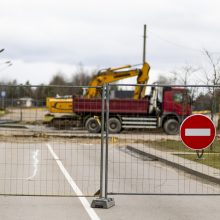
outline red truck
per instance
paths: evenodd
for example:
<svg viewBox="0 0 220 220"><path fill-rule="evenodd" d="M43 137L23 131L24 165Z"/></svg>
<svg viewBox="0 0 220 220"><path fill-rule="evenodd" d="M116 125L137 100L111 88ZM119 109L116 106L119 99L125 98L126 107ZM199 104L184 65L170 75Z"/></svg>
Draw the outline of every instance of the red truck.
<svg viewBox="0 0 220 220"><path fill-rule="evenodd" d="M123 129L129 128L133 129L138 128L158 128L162 127L167 134L172 135L177 134L179 130L179 126L185 117L191 114L190 97L189 97L187 89L178 87L152 87L150 95L142 99L135 100L131 99L110 99L109 104L109 133L119 133ZM101 119L102 101L101 99L73 98L73 112L81 117L83 124L88 131L92 133L97 133L101 131Z"/></svg>

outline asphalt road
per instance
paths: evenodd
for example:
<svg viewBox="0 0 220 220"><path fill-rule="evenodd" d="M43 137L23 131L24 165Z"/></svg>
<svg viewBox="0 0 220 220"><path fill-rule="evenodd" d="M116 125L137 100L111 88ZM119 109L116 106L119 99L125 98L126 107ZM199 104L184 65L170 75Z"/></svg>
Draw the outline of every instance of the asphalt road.
<svg viewBox="0 0 220 220"><path fill-rule="evenodd" d="M81 192L85 195L92 195L98 190L99 182L99 174L100 146L97 144L82 143L77 141L63 140L47 142L40 142L31 139L20 141L12 140L5 142L0 142L0 194L23 195L27 196L0 196L0 219L20 219L24 220L29 219L50 219L54 220L61 219L129 219L211 219L220 219L219 205L220 196L147 196L129 195L112 196L115 200L116 206L108 210L98 209L89 209L87 201L91 202L92 198L59 197L63 196L79 195ZM219 193L219 187L187 174L181 171L167 166L157 161L153 161L131 153L124 147L119 148L114 144L109 151L109 192L118 193L124 193L128 192L137 193ZM47 197L52 195L55 197Z"/></svg>

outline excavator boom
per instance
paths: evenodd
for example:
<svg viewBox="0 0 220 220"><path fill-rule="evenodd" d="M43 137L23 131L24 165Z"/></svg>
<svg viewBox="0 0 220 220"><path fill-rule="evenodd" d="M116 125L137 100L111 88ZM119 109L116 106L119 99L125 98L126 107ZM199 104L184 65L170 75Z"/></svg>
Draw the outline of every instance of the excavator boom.
<svg viewBox="0 0 220 220"><path fill-rule="evenodd" d="M150 67L148 63L144 63L142 69L133 69L127 70L127 69L132 67L129 65L115 68L111 68L99 71L98 75L94 77L90 83L89 82L89 86L91 86L87 91L85 96L86 98L90 98L99 96L99 93L96 87L97 86L101 86L107 83L118 81L122 79L129 78L129 77L138 76L137 79L137 84L146 84L149 78L149 73ZM144 97L140 94L146 91L140 86L136 86L135 88L134 95L134 99L137 99L142 97Z"/></svg>

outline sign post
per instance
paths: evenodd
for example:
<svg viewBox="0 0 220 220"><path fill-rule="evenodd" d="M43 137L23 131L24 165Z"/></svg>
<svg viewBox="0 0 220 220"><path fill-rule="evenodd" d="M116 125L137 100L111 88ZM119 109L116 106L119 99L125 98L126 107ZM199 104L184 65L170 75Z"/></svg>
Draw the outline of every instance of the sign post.
<svg viewBox="0 0 220 220"><path fill-rule="evenodd" d="M212 144L215 138L216 134L216 130L214 125L211 119L208 117L204 115L199 114L195 114L190 116L185 119L181 125L180 130L180 135L181 139L185 146L192 150L197 150L195 151L203 150L208 147Z"/></svg>
<svg viewBox="0 0 220 220"><path fill-rule="evenodd" d="M5 101L6 91L1 91L1 97L2 101L1 104L1 108L4 109L5 107Z"/></svg>

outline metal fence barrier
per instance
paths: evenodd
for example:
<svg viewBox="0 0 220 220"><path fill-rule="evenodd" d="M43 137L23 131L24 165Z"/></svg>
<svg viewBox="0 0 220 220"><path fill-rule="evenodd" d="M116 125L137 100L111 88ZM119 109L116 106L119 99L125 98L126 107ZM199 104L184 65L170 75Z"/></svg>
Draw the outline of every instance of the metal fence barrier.
<svg viewBox="0 0 220 220"><path fill-rule="evenodd" d="M148 93L144 98L148 106L144 106L140 101L134 100L136 106L129 105L137 115L120 111L124 108L123 103L117 114L113 114L111 107L108 114L110 118L119 118L122 122L122 132L119 134L109 134L108 155L108 195L119 195L134 195L220 195L220 167L220 163L219 120L219 87L197 86L186 86L182 85L176 86L164 86L152 85L147 87ZM182 142L179 135L179 127L176 133L174 120L179 121L179 126L185 118L192 114L203 114L211 118L215 125L216 129L216 137L214 143L203 151L194 151L187 148ZM138 85L117 85L122 90L130 90L134 91ZM110 98L109 103L114 102L114 97L111 98L111 85L109 86ZM148 114L142 114L142 108L147 109ZM125 92L125 96L133 95L129 92Z"/></svg>
<svg viewBox="0 0 220 220"><path fill-rule="evenodd" d="M80 119L76 118L72 112L72 96L82 96L84 87L56 86L19 86L1 85L0 90L5 92L5 96L1 97L0 136L0 195L18 195L55 196L93 196L100 187L100 147L101 139L100 134L93 134L89 133L84 129ZM53 111L59 111L64 113L58 113L48 112L48 108L46 108L46 101L49 97L56 98L52 105ZM78 124L74 127L68 122L77 120ZM59 103L63 104L66 109L62 109Z"/></svg>
<svg viewBox="0 0 220 220"><path fill-rule="evenodd" d="M93 203L93 207L108 207L115 204L113 199L108 199L110 195L124 194L135 195L220 195L220 153L219 130L219 87L215 86L129 85L107 85L100 87L94 87L98 92L94 98L86 96L87 86L58 86L0 85L1 96L0 101L1 108L0 113L0 195L52 196L85 196L100 197ZM187 116L195 113L206 115L211 118L215 125L217 131L214 143L202 153L190 150L184 146L179 136L179 126ZM133 99L134 91L140 94L139 99Z"/></svg>

